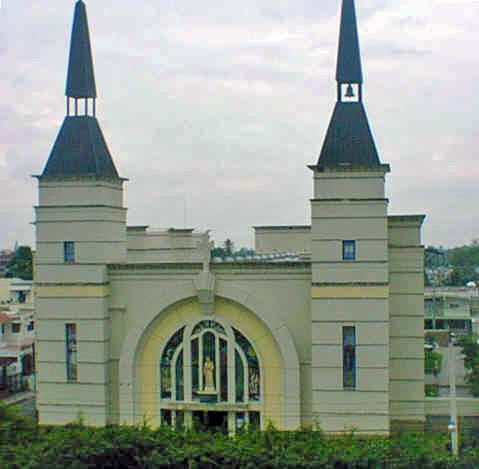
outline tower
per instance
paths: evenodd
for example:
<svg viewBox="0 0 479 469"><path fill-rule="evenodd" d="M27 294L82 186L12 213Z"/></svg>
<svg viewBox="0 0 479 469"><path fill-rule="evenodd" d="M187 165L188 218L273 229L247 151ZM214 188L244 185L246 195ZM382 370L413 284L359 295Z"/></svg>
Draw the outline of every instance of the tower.
<svg viewBox="0 0 479 469"><path fill-rule="evenodd" d="M312 222L312 386L313 417L325 431L344 431L346 424L368 433L387 433L390 427L389 404L389 325L388 219L387 214L388 201L385 197L385 176L390 166L380 162L363 104L363 81L354 0L343 0L336 74L337 88L337 100L317 164L310 167L314 176L314 197L311 202Z"/></svg>
<svg viewBox="0 0 479 469"><path fill-rule="evenodd" d="M109 358L110 333L108 264L126 262L126 209L123 205L123 179L119 177L96 116L96 88L85 3L78 0L75 6L66 87L66 115L41 176L37 176L39 183L39 203L36 209L36 287L38 363L38 394L37 401L41 424L69 422L81 416L90 424L104 424L109 421L111 364Z"/></svg>

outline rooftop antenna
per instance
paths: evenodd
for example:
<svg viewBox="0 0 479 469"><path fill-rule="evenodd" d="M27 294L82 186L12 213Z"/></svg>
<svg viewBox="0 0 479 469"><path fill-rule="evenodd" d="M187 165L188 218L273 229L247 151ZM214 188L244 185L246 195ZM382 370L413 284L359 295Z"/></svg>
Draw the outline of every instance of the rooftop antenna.
<svg viewBox="0 0 479 469"><path fill-rule="evenodd" d="M186 230L187 220L187 195L185 192L184 197L184 224L183 228L185 228Z"/></svg>

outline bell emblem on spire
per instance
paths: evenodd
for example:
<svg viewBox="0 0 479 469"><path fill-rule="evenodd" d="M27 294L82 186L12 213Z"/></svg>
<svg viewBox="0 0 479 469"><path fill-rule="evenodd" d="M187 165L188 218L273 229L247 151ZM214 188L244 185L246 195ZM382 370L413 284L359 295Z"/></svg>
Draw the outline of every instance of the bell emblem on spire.
<svg viewBox="0 0 479 469"><path fill-rule="evenodd" d="M356 97L355 96L354 91L352 85L350 84L348 84L345 95L345 97L350 98Z"/></svg>

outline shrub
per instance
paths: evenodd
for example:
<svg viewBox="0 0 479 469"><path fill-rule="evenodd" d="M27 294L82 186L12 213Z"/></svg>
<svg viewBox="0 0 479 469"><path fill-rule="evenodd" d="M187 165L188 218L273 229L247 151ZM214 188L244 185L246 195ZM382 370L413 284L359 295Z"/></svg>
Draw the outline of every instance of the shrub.
<svg viewBox="0 0 479 469"><path fill-rule="evenodd" d="M442 365L442 356L440 353L428 350L425 351L424 366L424 370L425 374L434 374L436 377L440 373Z"/></svg>

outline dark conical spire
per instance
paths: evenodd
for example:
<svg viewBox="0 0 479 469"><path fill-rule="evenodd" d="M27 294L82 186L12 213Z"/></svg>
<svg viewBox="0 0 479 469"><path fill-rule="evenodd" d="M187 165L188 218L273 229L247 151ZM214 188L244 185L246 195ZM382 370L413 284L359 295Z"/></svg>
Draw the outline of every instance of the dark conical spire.
<svg viewBox="0 0 479 469"><path fill-rule="evenodd" d="M336 79L338 83L338 99L325 138L316 168L324 170L326 168L340 169L355 168L377 168L381 165L366 113L362 101L362 79L361 62L354 0L343 0L342 6Z"/></svg>
<svg viewBox="0 0 479 469"><path fill-rule="evenodd" d="M340 83L354 83L361 84L363 81L361 66L361 62L358 33L355 9L354 0L343 0L342 6L338 56L337 61L336 80Z"/></svg>
<svg viewBox="0 0 479 469"><path fill-rule="evenodd" d="M93 71L93 65L85 4L80 0L75 5L66 90L67 100L67 114L56 139L41 177L54 178L89 177L115 179L120 179L99 124L95 116L96 89ZM74 104L73 116L70 113L70 102L73 98ZM84 113L80 114L81 110L78 101L82 102ZM88 100L92 101L92 109L88 105Z"/></svg>
<svg viewBox="0 0 479 469"><path fill-rule="evenodd" d="M97 98L96 89L88 25L86 10L85 5L82 0L78 0L75 7L70 49L67 79L66 84L66 96L73 98Z"/></svg>

